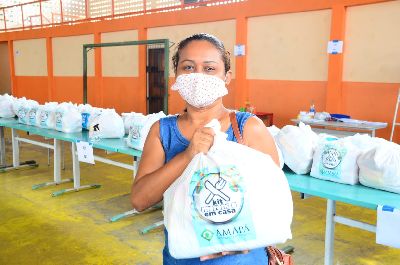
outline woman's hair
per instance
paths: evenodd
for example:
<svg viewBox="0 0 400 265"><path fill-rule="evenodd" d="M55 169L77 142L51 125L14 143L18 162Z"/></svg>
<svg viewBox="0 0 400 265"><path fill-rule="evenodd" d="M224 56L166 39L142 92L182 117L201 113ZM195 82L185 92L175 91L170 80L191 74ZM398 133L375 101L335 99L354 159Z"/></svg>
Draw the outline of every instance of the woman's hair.
<svg viewBox="0 0 400 265"><path fill-rule="evenodd" d="M224 63L225 73L227 73L230 69L230 54L225 48L222 42L216 37L210 34L204 33L199 33L188 37L180 42L177 47L177 49L175 53L172 58L173 65L175 74L176 74L179 61L180 57L180 53L182 49L184 49L187 45L188 44L193 41L207 41L213 45L220 53L222 59Z"/></svg>

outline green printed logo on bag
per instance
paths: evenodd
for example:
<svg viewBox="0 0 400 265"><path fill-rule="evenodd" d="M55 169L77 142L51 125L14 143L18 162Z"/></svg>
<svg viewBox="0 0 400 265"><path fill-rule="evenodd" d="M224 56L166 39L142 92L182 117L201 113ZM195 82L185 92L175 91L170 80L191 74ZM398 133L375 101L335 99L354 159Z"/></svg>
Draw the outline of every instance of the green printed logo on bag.
<svg viewBox="0 0 400 265"><path fill-rule="evenodd" d="M37 108L32 108L29 112L28 117L29 115L29 120L28 124L31 125L35 125L36 123L36 116Z"/></svg>
<svg viewBox="0 0 400 265"><path fill-rule="evenodd" d="M319 167L320 175L329 178L333 178L340 179L341 177L341 163L347 152L347 150L343 147L337 146L339 145L330 144L326 144L321 155L321 159Z"/></svg>
<svg viewBox="0 0 400 265"><path fill-rule="evenodd" d="M131 138L130 140L131 144L136 145L140 145L141 135L141 131L143 127L142 125L133 125L135 126L131 126L130 131Z"/></svg>
<svg viewBox="0 0 400 265"><path fill-rule="evenodd" d="M249 207L245 200L245 189L243 179L239 172L235 166L231 166L223 168L217 169L202 168L202 170L196 171L192 177L190 185L190 193L192 196L192 203L191 207L193 223L200 246L212 246L240 242L255 239L255 231Z"/></svg>
<svg viewBox="0 0 400 265"><path fill-rule="evenodd" d="M60 130L62 130L63 126L62 119L63 119L63 115L64 113L60 111L57 111L55 115L56 124L56 128Z"/></svg>

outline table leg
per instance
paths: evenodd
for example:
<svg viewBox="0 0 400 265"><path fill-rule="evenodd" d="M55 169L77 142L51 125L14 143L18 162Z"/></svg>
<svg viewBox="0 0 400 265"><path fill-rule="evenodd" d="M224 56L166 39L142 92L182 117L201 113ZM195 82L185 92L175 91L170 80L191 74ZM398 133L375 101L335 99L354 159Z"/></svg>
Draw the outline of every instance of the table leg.
<svg viewBox="0 0 400 265"><path fill-rule="evenodd" d="M0 126L0 166L2 167L6 167L6 159L5 146L5 142L4 127L2 126Z"/></svg>
<svg viewBox="0 0 400 265"><path fill-rule="evenodd" d="M374 137L375 137L375 130L372 130L371 132L371 136Z"/></svg>
<svg viewBox="0 0 400 265"><path fill-rule="evenodd" d="M82 190L90 189L99 188L102 186L98 184L92 184L81 186L80 183L80 167L77 153L76 144L77 143L73 142L71 144L73 171L73 175L74 187L69 189L65 189L58 191L52 193L52 196L55 197L66 193L75 192ZM61 158L61 154L60 152L60 156Z"/></svg>
<svg viewBox="0 0 400 265"><path fill-rule="evenodd" d="M127 217L132 216L139 214L139 212L135 209L133 209L113 216L108 220L111 222L115 222ZM133 182L137 173L140 157L135 157L137 156L133 157Z"/></svg>
<svg viewBox="0 0 400 265"><path fill-rule="evenodd" d="M53 144L54 150L54 181L50 182L47 182L33 185L32 188L34 190L45 187L62 184L63 183L70 182L74 181L70 178L62 180L61 177L61 146L62 142L60 140L54 139L54 146ZM51 148L46 149L49 151L50 149Z"/></svg>
<svg viewBox="0 0 400 265"><path fill-rule="evenodd" d="M17 130L15 129L11 129L12 135L12 141L13 159L13 167L16 168L20 165L19 154L19 143L17 139L16 139L18 136Z"/></svg>
<svg viewBox="0 0 400 265"><path fill-rule="evenodd" d="M336 201L327 198L326 224L325 239L325 253L324 264L327 265L331 265L333 264L334 244L334 227L335 229L334 217L336 213Z"/></svg>

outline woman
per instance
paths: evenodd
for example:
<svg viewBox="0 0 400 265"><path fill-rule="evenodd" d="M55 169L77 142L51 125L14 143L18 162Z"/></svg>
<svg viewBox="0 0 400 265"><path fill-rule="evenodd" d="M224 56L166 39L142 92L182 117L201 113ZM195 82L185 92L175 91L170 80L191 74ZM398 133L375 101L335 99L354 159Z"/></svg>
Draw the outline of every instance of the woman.
<svg viewBox="0 0 400 265"><path fill-rule="evenodd" d="M147 137L138 171L132 189L131 201L134 208L141 211L163 200L163 194L168 188L183 172L194 156L200 152L207 153L213 142L214 133L212 129L203 127L213 119L217 119L221 125L221 130L226 132L230 141L237 141L234 135L229 116L230 111L223 106L222 97L228 92L220 91L198 91L191 93L190 89L196 82L213 81L208 79L209 75L219 78L227 85L231 82L230 60L229 56L220 40L211 35L202 33L191 36L179 43L177 51L173 57L173 65L177 79L180 94L186 102L186 109L185 114L163 118L153 125ZM164 264L267 264L268 259L263 249L257 249L241 252L224 252L193 259L173 259L168 250L168 238L166 233L166 243L163 253ZM238 112L236 116L241 134L246 145L250 147L270 155L275 162L279 165L279 159L273 139L261 120L249 113Z"/></svg>

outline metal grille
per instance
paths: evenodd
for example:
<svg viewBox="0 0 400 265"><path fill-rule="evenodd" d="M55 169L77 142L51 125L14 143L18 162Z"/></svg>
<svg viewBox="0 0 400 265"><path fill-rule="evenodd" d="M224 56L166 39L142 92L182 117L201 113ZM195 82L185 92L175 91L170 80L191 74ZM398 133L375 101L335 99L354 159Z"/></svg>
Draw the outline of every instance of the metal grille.
<svg viewBox="0 0 400 265"><path fill-rule="evenodd" d="M103 17L108 18L134 16L159 12L173 12L177 10L187 9L217 5L223 5L246 1L248 0L228 0L224 1L212 0L0 0L0 31L28 29L35 27L47 26L51 26L63 23L73 23L76 21L93 21Z"/></svg>
<svg viewBox="0 0 400 265"><path fill-rule="evenodd" d="M32 3L34 4L26 5L22 6L24 18L24 26L30 26L41 25L40 8L40 4L38 3Z"/></svg>
<svg viewBox="0 0 400 265"><path fill-rule="evenodd" d="M144 5L143 0L115 0L114 9L114 14L119 15L117 14L122 14L135 12L139 12L144 11Z"/></svg>
<svg viewBox="0 0 400 265"><path fill-rule="evenodd" d="M43 20L42 20L44 25L49 24L53 24L62 22L61 19L61 9L60 2L58 1L50 1L46 2L43 2L42 5L42 14Z"/></svg>
<svg viewBox="0 0 400 265"><path fill-rule="evenodd" d="M92 18L97 17L101 17L108 16L112 15L112 1L110 0L89 0L89 16Z"/></svg>
<svg viewBox="0 0 400 265"><path fill-rule="evenodd" d="M63 15L63 21L72 21L84 19L86 18L86 7L85 0L70 0L68 1L62 1Z"/></svg>

